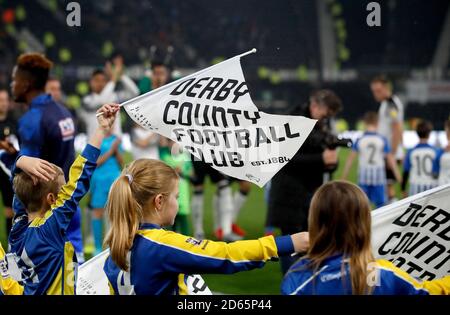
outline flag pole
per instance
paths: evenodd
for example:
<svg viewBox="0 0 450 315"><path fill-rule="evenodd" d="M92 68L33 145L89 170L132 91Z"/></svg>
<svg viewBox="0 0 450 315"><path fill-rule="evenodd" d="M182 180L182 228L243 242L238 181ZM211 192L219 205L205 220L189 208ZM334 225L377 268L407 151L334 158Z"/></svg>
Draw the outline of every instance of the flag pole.
<svg viewBox="0 0 450 315"><path fill-rule="evenodd" d="M146 96L151 93L155 93L164 88L165 89L169 87L174 85L179 84L180 80L182 80L186 78L187 77L184 77L179 79L168 84L162 86L156 89L143 94L119 104L120 107L126 105L132 101L135 101ZM204 69L197 72L197 74L199 74L210 69L211 68L223 62L236 58L241 58L250 54L258 52L256 48L254 48L242 54L241 54L223 61L217 64L212 65ZM97 113L96 116L97 117L103 114L104 113Z"/></svg>
<svg viewBox="0 0 450 315"><path fill-rule="evenodd" d="M237 56L234 58L240 58L250 54L255 53L258 51L256 50L258 49L255 48L251 49L251 50Z"/></svg>

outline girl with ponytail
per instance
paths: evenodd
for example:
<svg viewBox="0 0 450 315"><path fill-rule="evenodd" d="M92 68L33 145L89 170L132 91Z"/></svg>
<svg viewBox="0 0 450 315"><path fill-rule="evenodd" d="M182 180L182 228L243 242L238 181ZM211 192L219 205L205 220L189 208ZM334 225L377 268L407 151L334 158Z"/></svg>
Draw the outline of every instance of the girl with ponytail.
<svg viewBox="0 0 450 315"><path fill-rule="evenodd" d="M201 240L164 230L163 227L173 225L178 209L178 176L176 171L161 161L149 159L140 159L131 163L113 184L108 197L106 208L110 222L110 228L104 243L110 248L110 255L106 260L104 267L112 292L117 295L137 294L142 295L187 294L186 277L193 274L212 273L233 273L262 267L266 261L276 259L280 256L305 251L308 247L308 236L306 232L280 237L267 236L256 240L240 241L229 243Z"/></svg>

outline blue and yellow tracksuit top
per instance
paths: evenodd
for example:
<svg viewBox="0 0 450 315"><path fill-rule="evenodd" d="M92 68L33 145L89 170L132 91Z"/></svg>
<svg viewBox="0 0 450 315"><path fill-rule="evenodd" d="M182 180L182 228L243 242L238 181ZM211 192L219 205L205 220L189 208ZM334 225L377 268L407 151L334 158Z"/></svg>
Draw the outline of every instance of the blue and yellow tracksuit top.
<svg viewBox="0 0 450 315"><path fill-rule="evenodd" d="M24 294L28 295L59 294L74 294L75 281L77 266L77 262L73 246L66 237L66 231L82 197L88 192L90 179L95 167L100 151L96 148L88 144L82 153L76 159L70 168L69 180L58 193L57 200L45 214L43 218L37 218L29 222L25 209L16 197L13 206L16 213L14 224L9 237L10 245L10 252L14 254L17 263L22 272L22 277L24 281Z"/></svg>
<svg viewBox="0 0 450 315"><path fill-rule="evenodd" d="M311 270L308 266L311 260L305 259L301 259L293 265L285 276L281 286L281 292L285 295L351 295L352 293L350 274L348 259L343 259L343 255L336 255L326 259L318 270ZM429 281L418 281L392 263L386 260L378 259L368 270L368 281L372 283L373 287L372 295L407 295L450 294L450 276L435 280Z"/></svg>
<svg viewBox="0 0 450 315"><path fill-rule="evenodd" d="M173 232L167 231L156 225L147 223L141 225L135 237L127 258L129 271L125 272L116 265L109 256L105 262L104 269L109 281L110 287L115 295L127 295L131 294L144 295L182 295L188 293L184 280L185 274L219 273L228 274L262 267L267 260L275 259L282 255L287 255L295 250L290 236L273 237L273 236L264 237L257 240L239 241L231 243L217 242L206 240L199 240Z"/></svg>

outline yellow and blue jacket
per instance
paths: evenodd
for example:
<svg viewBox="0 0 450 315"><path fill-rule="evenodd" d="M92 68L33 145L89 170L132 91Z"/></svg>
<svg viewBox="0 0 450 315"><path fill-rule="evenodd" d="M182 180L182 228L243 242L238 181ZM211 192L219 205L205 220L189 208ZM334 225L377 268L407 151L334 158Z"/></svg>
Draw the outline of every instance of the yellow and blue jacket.
<svg viewBox="0 0 450 315"><path fill-rule="evenodd" d="M142 224L133 241L133 245L127 257L129 271L125 272L118 267L109 256L105 262L104 269L109 281L111 293L118 295L127 295L131 294L144 295L183 295L187 293L185 274L219 273L228 274L263 267L266 261L276 259L280 256L289 254L294 252L293 244L290 236L273 237L273 236L264 237L257 240L239 241L228 244L224 242L215 242L207 240L199 240L163 229L157 225L151 224Z"/></svg>
<svg viewBox="0 0 450 315"><path fill-rule="evenodd" d="M69 180L58 193L57 200L45 214L43 218L37 218L30 222L23 206L18 199L14 198L13 206L16 213L13 226L9 237L10 251L14 256L21 271L24 284L24 295L45 295L74 294L75 279L78 266L73 246L66 237L66 231L77 209L80 200L88 191L91 176L96 167L96 163L100 150L88 144L82 153L76 159L70 168Z"/></svg>
<svg viewBox="0 0 450 315"><path fill-rule="evenodd" d="M22 295L23 293L23 286L22 286L15 280L10 277L8 272L7 267L5 252L1 244L0 245L0 274L1 272L0 279L0 295Z"/></svg>
<svg viewBox="0 0 450 315"><path fill-rule="evenodd" d="M316 271L308 267L310 260L306 259L301 259L293 265L285 276L281 286L281 292L285 295L351 295L352 293L350 274L348 259L343 259L343 255L336 255L326 259L318 270ZM379 259L375 261L373 265L368 271L368 284L372 286L372 294L375 295L450 295L450 276L435 280L429 281L419 281L412 277L407 273L386 260Z"/></svg>

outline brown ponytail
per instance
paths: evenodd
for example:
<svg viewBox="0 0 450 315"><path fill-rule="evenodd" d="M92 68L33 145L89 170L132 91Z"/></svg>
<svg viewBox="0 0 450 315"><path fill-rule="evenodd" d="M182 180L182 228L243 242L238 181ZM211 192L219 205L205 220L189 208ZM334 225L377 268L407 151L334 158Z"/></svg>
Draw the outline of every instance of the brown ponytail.
<svg viewBox="0 0 450 315"><path fill-rule="evenodd" d="M153 197L159 194L169 194L173 184L173 180L178 178L177 172L161 161L149 159L140 159L131 163L114 182L110 190L106 207L107 214L111 224L110 229L105 239L105 245L109 247L112 260L123 270L127 271L129 267L126 258L128 251L131 249L135 235L138 230L145 211L148 211Z"/></svg>

